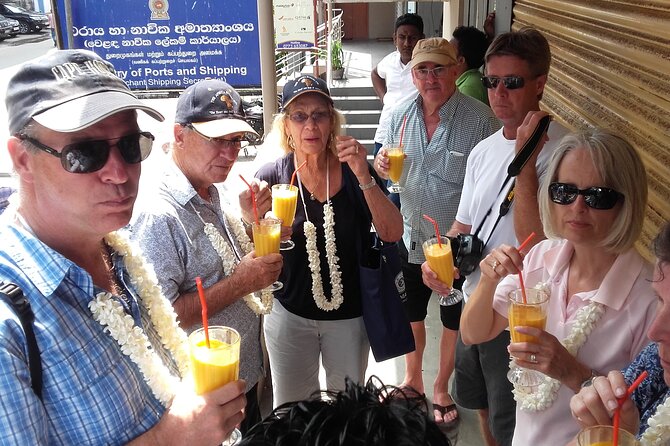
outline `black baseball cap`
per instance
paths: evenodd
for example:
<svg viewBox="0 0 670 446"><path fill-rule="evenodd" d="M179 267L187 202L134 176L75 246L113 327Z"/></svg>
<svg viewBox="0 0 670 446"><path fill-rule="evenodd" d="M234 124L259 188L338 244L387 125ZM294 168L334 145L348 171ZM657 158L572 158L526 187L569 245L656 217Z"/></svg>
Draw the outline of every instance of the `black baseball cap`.
<svg viewBox="0 0 670 446"><path fill-rule="evenodd" d="M158 121L163 121L164 117L156 110L146 105L136 97L118 75L112 65L93 52L85 50L55 50L36 60L23 64L9 82L7 87L6 104L9 120L9 129L11 134L17 134L33 119L41 125L56 132L75 132L89 127L112 115L122 111L136 109L141 110Z"/></svg>
<svg viewBox="0 0 670 446"><path fill-rule="evenodd" d="M328 88L326 82L319 78L309 75L303 75L295 79L288 81L283 88L282 101L282 110L285 110L288 105L295 99L301 95L307 93L317 93L322 95L328 99L332 106L333 102Z"/></svg>
<svg viewBox="0 0 670 446"><path fill-rule="evenodd" d="M200 133L208 137L214 138L241 132L250 133L258 138L258 133L247 123L240 95L235 90L232 86L221 80L208 79L199 81L186 89L179 98L176 110L175 122L182 125L191 125Z"/></svg>

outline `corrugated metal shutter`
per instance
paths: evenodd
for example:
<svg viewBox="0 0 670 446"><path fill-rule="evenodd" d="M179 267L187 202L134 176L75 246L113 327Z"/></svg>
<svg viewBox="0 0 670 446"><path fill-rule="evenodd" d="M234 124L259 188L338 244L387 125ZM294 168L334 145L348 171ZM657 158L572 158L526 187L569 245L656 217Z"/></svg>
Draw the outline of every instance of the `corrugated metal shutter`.
<svg viewBox="0 0 670 446"><path fill-rule="evenodd" d="M533 26L545 34L551 45L553 59L551 71L542 105L570 127L578 129L590 125L613 129L629 140L641 153L647 168L649 183L649 205L643 234L638 247L650 259L649 245L661 225L670 219L670 0L598 1L518 0L515 5L513 29L517 30L523 26Z"/></svg>

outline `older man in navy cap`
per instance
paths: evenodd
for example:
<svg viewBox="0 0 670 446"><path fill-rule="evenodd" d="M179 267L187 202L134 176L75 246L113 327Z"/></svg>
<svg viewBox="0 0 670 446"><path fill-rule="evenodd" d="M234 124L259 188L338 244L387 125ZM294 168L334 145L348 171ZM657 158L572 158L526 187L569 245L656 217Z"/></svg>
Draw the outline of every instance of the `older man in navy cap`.
<svg viewBox="0 0 670 446"><path fill-rule="evenodd" d="M244 382L238 381L199 397L190 386L180 386L180 379L188 373L188 356L184 346L185 334L176 325L174 312L161 295L152 270L122 232L116 231L130 221L138 187L141 163L151 152L153 135L139 130L136 110L142 110L159 121L164 117L137 99L107 62L88 50L57 51L21 67L9 81L6 98L11 136L6 144L19 180L19 197L2 216L0 227L0 283L0 298L0 429L3 445L137 444L220 444L243 418ZM33 314L23 305L15 307L10 302L24 294Z"/></svg>
<svg viewBox="0 0 670 446"><path fill-rule="evenodd" d="M182 327L190 331L200 327L201 309L195 279L201 277L205 290L211 325L223 325L235 328L241 335L240 377L247 382L247 408L241 429L243 433L261 418L257 402L257 384L263 372L259 314L267 311L256 292L272 284L278 277L282 267L282 257L278 253L257 258L250 250L249 238L240 218L220 195L214 184L224 182L237 158L241 145L247 140L259 136L246 121L239 94L228 84L219 80L203 80L186 89L177 104L171 160L164 173L156 197L131 225L133 235L156 270L164 294L173 304ZM268 188L256 190L260 206L265 206L271 198Z"/></svg>

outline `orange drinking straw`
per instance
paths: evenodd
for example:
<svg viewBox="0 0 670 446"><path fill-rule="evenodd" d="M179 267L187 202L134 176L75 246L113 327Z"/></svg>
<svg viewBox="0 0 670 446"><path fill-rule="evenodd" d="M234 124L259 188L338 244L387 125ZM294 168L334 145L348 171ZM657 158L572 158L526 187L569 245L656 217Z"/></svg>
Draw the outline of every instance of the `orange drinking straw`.
<svg viewBox="0 0 670 446"><path fill-rule="evenodd" d="M403 123L401 129L399 145L400 148L402 148L402 143L404 132L405 127L407 119L407 115L405 115L403 119Z"/></svg>
<svg viewBox="0 0 670 446"><path fill-rule="evenodd" d="M524 283L522 273L520 270L518 273L519 277L520 287L522 295L523 303L527 305L527 297ZM531 233L521 244L517 249L520 251L528 244L535 235L535 232L531 232Z"/></svg>
<svg viewBox="0 0 670 446"><path fill-rule="evenodd" d="M207 305L201 280L199 276L195 278L201 305L201 312L206 344L207 348L210 348L210 343L208 329L208 322Z"/></svg>
<svg viewBox="0 0 670 446"><path fill-rule="evenodd" d="M254 215L256 224L259 225L259 220L257 206L256 201L256 197L251 185L244 178L241 174L239 176L242 180L248 187L251 193L252 202Z"/></svg>
<svg viewBox="0 0 670 446"><path fill-rule="evenodd" d="M435 229L436 237L437 238L439 247L441 248L441 239L439 230L437 222L432 218L425 214L422 214L424 218L432 223Z"/></svg>
<svg viewBox="0 0 670 446"><path fill-rule="evenodd" d="M625 401L632 395L635 390L648 375L648 373L645 369L638 377L628 388L626 392L625 396L617 399L617 407L614 414L613 425L613 446L618 446L618 435L620 423L620 415L621 409Z"/></svg>
<svg viewBox="0 0 670 446"><path fill-rule="evenodd" d="M296 176L297 172L307 163L307 160L304 161L304 162L300 164L292 174L289 186L290 186L289 189L293 186Z"/></svg>

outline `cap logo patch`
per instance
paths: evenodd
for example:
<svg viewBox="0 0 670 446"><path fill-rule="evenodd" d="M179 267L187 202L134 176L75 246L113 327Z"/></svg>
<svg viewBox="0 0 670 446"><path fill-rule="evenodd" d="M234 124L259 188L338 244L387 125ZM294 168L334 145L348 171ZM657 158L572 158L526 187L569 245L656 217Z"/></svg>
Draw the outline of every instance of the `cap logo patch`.
<svg viewBox="0 0 670 446"><path fill-rule="evenodd" d="M51 70L58 81L70 81L80 76L99 75L105 75L117 77L115 71L102 61L92 60L88 60L81 63L70 62L54 66Z"/></svg>

